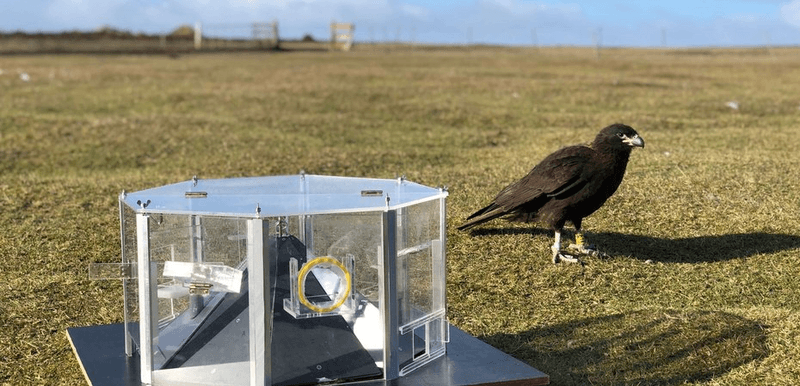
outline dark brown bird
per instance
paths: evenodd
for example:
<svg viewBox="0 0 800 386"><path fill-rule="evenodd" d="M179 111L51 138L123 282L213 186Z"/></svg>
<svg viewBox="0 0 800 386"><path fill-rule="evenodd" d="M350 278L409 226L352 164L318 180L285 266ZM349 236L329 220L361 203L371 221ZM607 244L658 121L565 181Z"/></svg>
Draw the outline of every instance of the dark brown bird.
<svg viewBox="0 0 800 386"><path fill-rule="evenodd" d="M555 241L551 248L553 253L553 263L561 261L580 262L577 258L561 253L561 232L568 221L576 228L575 244L570 247L580 254L603 255L592 247L585 245L581 228L582 220L600 208L617 189L623 179L631 152L633 147L644 147L644 141L632 127L617 123L602 129L590 146L576 145L563 148L547 156L524 177L503 189L489 205L473 213L458 229L465 230L490 220L503 217L510 221L539 222L548 225L555 233Z"/></svg>

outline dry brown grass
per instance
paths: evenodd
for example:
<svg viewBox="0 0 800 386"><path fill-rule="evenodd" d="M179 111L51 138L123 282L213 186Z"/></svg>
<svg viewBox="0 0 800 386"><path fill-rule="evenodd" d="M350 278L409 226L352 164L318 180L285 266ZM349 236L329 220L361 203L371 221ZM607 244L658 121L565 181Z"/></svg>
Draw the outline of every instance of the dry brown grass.
<svg viewBox="0 0 800 386"><path fill-rule="evenodd" d="M448 185L448 268L449 318L454 324L551 375L554 384L797 384L800 380L800 301L797 295L800 185L797 81L800 77L800 50L604 50L598 60L590 49L560 48L534 50L491 47L460 49L358 47L351 53L305 52L189 55L176 59L148 56L45 56L0 58L0 304L0 384L84 384L63 331L69 327L122 321L120 284L87 280L88 263L119 260L116 197L122 189L133 191L200 176L204 178L308 173L391 178L401 174L426 185ZM532 227L496 222L471 234L454 230L463 218L546 155L564 145L589 141L602 126L618 121L633 125L647 141L647 148L634 152L624 184L606 206L585 221L589 240L613 255L607 259L587 259L586 268L549 263L550 234ZM738 111L724 105L733 99L741 104ZM30 83L19 80L21 70L31 75Z"/></svg>

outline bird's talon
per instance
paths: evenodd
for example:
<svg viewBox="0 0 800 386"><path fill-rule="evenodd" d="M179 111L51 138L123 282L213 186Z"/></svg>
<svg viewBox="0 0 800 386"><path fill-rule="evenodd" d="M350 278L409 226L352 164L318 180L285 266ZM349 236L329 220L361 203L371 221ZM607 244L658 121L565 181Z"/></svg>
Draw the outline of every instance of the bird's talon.
<svg viewBox="0 0 800 386"><path fill-rule="evenodd" d="M562 261L570 263L575 263L579 264L583 267L583 262L575 256L559 252L553 255L553 263L556 264Z"/></svg>
<svg viewBox="0 0 800 386"><path fill-rule="evenodd" d="M597 257L604 258L610 256L596 249L595 245L586 245L570 244L568 248L569 249L579 254L586 255L593 257Z"/></svg>

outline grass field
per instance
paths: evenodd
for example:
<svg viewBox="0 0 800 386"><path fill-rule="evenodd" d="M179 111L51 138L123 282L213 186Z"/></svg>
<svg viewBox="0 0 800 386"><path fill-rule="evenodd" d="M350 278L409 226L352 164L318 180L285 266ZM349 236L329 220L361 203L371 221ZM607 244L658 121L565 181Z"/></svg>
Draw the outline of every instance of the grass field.
<svg viewBox="0 0 800 386"><path fill-rule="evenodd" d="M86 384L64 333L67 327L122 322L121 285L113 281L89 281L88 264L119 261L118 194L189 179L307 173L388 178L404 175L413 182L448 187L448 315L453 324L550 375L553 385L678 385L790 385L800 383L800 261L800 92L800 49L746 50L604 50L598 59L591 49L547 48L535 50L487 47L471 49L372 49L346 53L306 52L186 55L176 59L158 56L21 56L0 58L0 291L0 385ZM590 141L600 128L616 121L634 126L644 138L648 147L634 150L623 185L604 207L584 222L588 240L612 256L586 259L586 267L550 263L551 233L532 226L495 222L468 234L454 229L467 216L549 153L565 145ZM30 82L20 81L19 71L30 74ZM725 106L737 100L738 111Z"/></svg>

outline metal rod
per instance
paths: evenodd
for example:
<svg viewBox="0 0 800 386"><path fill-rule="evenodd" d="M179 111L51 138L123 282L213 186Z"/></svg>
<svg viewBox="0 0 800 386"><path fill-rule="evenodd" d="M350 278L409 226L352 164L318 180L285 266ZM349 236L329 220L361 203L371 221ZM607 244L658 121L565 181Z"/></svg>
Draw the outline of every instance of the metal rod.
<svg viewBox="0 0 800 386"><path fill-rule="evenodd" d="M397 256L396 240L397 236L397 210L388 210L383 213L383 258L381 262L383 282L381 308L382 319L384 323L384 344L383 351L384 379L391 380L399 377L399 356L396 351L399 346L399 308L396 300L397 290L396 270Z"/></svg>
<svg viewBox="0 0 800 386"><path fill-rule="evenodd" d="M439 238L438 243L434 242L435 246L433 247L434 251L434 280L438 280L442 283L442 287L434 286L438 290L434 295L434 304L437 309L446 309L446 286L447 280L446 257L446 239L447 235L446 228L446 202L444 197L439 199L440 204L439 223Z"/></svg>
<svg viewBox="0 0 800 386"><path fill-rule="evenodd" d="M271 342L272 320L272 300L270 284L270 262L277 257L269 255L265 238L268 234L268 221L259 218L247 220L247 239L249 320L250 370L250 386L271 385Z"/></svg>
<svg viewBox="0 0 800 386"><path fill-rule="evenodd" d="M129 329L129 324L133 322L130 318L129 312L130 308L128 297L129 285L129 278L123 278L122 282L123 292L123 308L124 312L123 316L124 320L124 343L126 356L131 357L134 353L134 348L132 338ZM121 261L124 267L128 263L125 251L125 230L124 207L125 190L119 196L120 237L121 249Z"/></svg>
<svg viewBox="0 0 800 386"><path fill-rule="evenodd" d="M195 215L191 215L190 218L191 260L195 264L203 262L203 249L202 228L201 219ZM194 319L198 315L201 313L204 307L204 300L203 295L197 294L189 294L190 304L190 318Z"/></svg>
<svg viewBox="0 0 800 386"><path fill-rule="evenodd" d="M140 345L140 362L141 382L147 384L152 383L153 358L153 352L152 341L154 328L152 321L153 318L151 306L151 281L155 279L151 277L149 249L149 216L145 214L136 214L137 233L138 279L139 296L138 297L140 313L139 327Z"/></svg>

